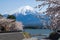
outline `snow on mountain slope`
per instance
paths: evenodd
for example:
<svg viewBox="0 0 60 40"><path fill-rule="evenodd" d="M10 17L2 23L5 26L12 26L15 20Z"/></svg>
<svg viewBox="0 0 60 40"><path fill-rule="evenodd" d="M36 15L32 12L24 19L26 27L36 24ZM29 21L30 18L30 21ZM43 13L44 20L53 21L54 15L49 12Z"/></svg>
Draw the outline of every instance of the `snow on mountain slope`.
<svg viewBox="0 0 60 40"><path fill-rule="evenodd" d="M45 20L46 21L46 25L48 25L49 18L45 15L41 14L38 13L33 7L29 6L23 6L25 7L21 7L16 10L12 15L16 16L16 21L21 21L24 25L25 26L43 26L43 24L42 20Z"/></svg>
<svg viewBox="0 0 60 40"><path fill-rule="evenodd" d="M34 10L34 8L30 6L24 6L24 7L20 7L20 8L18 8L18 10L16 10L16 12L15 12L17 16L17 13L22 14L22 15L27 15L27 13L26 12L32 12L32 13L30 13L31 14L35 13L36 11ZM29 13L28 14L29 14Z"/></svg>
<svg viewBox="0 0 60 40"><path fill-rule="evenodd" d="M16 16L16 20L19 21L20 21L26 26L30 26L28 25L33 26L43 26L43 24L42 20L45 20L46 21L46 25L48 25L48 21L49 19L46 15L40 14L34 10L35 9L29 6L25 6L21 8L20 8L15 12L17 13L12 14Z"/></svg>

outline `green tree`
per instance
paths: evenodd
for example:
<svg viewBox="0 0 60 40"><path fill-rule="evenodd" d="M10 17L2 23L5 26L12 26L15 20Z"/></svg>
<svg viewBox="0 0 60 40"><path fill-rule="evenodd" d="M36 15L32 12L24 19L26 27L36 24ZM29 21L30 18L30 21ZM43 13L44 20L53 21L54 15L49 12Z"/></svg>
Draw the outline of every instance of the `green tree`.
<svg viewBox="0 0 60 40"><path fill-rule="evenodd" d="M4 16L0 14L1 18L2 17Z"/></svg>
<svg viewBox="0 0 60 40"><path fill-rule="evenodd" d="M13 15L8 15L7 19L15 19L16 21L16 17Z"/></svg>

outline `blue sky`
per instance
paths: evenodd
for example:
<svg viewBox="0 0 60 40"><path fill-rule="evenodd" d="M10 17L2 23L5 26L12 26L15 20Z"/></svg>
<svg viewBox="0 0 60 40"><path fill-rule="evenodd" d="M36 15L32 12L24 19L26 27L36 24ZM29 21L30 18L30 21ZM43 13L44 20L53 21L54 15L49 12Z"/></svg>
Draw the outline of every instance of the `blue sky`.
<svg viewBox="0 0 60 40"><path fill-rule="evenodd" d="M25 6L30 5L28 6L34 7L42 2L37 2L34 0L0 0L0 13L3 14L9 13L12 12L17 9L21 7L21 6Z"/></svg>

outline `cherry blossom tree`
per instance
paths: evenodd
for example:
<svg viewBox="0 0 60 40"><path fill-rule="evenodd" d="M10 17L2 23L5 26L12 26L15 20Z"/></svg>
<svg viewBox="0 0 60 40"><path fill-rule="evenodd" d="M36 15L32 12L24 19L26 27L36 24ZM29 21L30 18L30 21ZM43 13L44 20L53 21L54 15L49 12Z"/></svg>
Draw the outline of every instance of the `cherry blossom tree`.
<svg viewBox="0 0 60 40"><path fill-rule="evenodd" d="M39 5L34 8L39 8L39 10L46 6L47 5L46 11L43 12L47 13L45 14L49 16L51 21L50 28L51 29L55 31L59 29L60 29L60 0L36 0L38 3L38 1L42 1L42 4L37 4Z"/></svg>

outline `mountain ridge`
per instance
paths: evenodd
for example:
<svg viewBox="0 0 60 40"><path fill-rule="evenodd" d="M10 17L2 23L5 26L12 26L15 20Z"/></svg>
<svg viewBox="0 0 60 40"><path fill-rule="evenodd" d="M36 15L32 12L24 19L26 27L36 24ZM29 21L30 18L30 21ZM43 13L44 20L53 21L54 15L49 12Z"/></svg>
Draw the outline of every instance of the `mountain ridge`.
<svg viewBox="0 0 60 40"><path fill-rule="evenodd" d="M14 15L16 17L16 21L21 21L24 25L25 26L44 26L43 23L43 21L46 21L46 24L44 24L48 26L49 18L47 15L43 15L42 13L38 13L38 12L34 10L35 9L29 6L25 6L21 8L18 9L20 10L18 10L11 15ZM21 12L21 10L22 10L22 11Z"/></svg>

